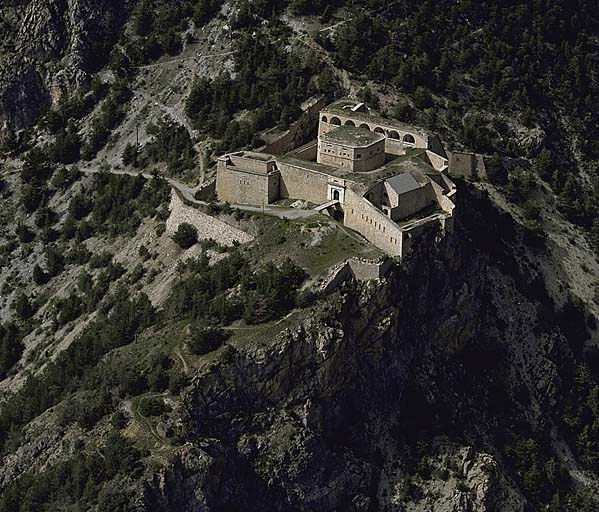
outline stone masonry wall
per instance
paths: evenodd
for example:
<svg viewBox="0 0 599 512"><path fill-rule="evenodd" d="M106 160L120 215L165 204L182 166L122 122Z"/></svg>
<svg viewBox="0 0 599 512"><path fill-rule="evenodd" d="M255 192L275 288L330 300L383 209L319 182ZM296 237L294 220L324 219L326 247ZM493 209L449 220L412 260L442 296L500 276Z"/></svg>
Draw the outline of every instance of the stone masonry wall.
<svg viewBox="0 0 599 512"><path fill-rule="evenodd" d="M225 166L223 162L218 162L218 168L216 189L219 200L237 204L261 205L263 203L268 204L269 200L269 181L272 177L235 170Z"/></svg>
<svg viewBox="0 0 599 512"><path fill-rule="evenodd" d="M174 189L171 193L171 201L169 207L170 215L166 223L167 232L171 235L175 233L179 225L183 223L189 223L197 228L199 239L213 239L221 245L230 246L235 242L242 243L246 243L253 240L252 236L220 220L206 214L190 206L185 205Z"/></svg>
<svg viewBox="0 0 599 512"><path fill-rule="evenodd" d="M280 138L262 149L264 152L275 155L281 155L290 151L304 142L309 134L316 129L318 122L318 114L326 105L329 101L329 98L323 97L317 100L314 104L307 108L298 121L294 123L290 129Z"/></svg>
<svg viewBox="0 0 599 512"><path fill-rule="evenodd" d="M351 258L348 263L352 272L356 279L363 281L374 279L379 279L384 277L389 269L392 265L392 261L389 259L373 260L358 258Z"/></svg>
<svg viewBox="0 0 599 512"><path fill-rule="evenodd" d="M280 195L283 198L289 198L305 200L318 204L325 203L328 199L327 195L328 189L329 177L318 172L300 168L285 162L277 162L281 176Z"/></svg>
<svg viewBox="0 0 599 512"><path fill-rule="evenodd" d="M344 225L362 234L367 240L380 249L393 256L403 256L402 232L398 225L396 224L367 200L361 197L349 189L346 192L346 199Z"/></svg>

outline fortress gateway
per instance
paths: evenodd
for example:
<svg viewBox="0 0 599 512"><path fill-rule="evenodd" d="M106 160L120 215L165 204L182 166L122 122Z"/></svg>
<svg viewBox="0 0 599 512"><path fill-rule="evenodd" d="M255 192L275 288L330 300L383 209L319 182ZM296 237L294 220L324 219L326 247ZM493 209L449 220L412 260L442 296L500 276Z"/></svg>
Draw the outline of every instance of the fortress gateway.
<svg viewBox="0 0 599 512"><path fill-rule="evenodd" d="M375 116L364 104L348 99L340 99L321 111L317 139L282 156L246 151L224 155L218 159L216 188L219 199L235 204L264 205L288 198L303 200L316 205L314 209L328 212L348 227L360 233L374 245L390 255L402 257L409 251L411 242L426 229L437 228L442 233L453 230L456 186L448 177L448 158L438 136L425 130Z"/></svg>

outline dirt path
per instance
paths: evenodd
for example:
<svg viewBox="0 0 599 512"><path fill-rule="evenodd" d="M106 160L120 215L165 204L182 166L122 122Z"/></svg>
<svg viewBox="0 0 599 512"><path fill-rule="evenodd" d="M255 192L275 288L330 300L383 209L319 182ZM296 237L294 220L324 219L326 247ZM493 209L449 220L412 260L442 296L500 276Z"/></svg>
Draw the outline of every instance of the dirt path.
<svg viewBox="0 0 599 512"><path fill-rule="evenodd" d="M175 353L178 357L182 363L184 370L185 374L189 374L189 368L187 363L181 352L180 348L178 346L175 350Z"/></svg>
<svg viewBox="0 0 599 512"><path fill-rule="evenodd" d="M191 56L167 59L154 63L141 66L138 67L139 70L150 69L157 67L163 66L172 63L178 63L191 60L195 60L199 62L204 59L218 57L227 56L236 53L236 50L230 50L232 51L222 52L200 55L195 54Z"/></svg>
<svg viewBox="0 0 599 512"><path fill-rule="evenodd" d="M165 441L158 433L154 428L148 418L143 415L140 410L140 406L143 400L156 397L167 396L167 391L162 393L157 393L142 397L139 401L135 410L135 415L137 415L147 427L151 434L157 441L160 445L164 447Z"/></svg>
<svg viewBox="0 0 599 512"><path fill-rule="evenodd" d="M285 316L273 323L253 325L248 325L236 327L230 326L226 326L222 328L223 330L234 331L253 330L257 330L269 328L274 326L279 325L288 319L297 312L297 310L293 310Z"/></svg>

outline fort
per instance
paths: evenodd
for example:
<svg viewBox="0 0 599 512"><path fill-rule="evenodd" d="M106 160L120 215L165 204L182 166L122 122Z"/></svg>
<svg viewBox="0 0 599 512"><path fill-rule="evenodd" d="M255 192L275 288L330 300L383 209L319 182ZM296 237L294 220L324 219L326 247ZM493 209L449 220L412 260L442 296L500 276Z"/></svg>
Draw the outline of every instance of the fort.
<svg viewBox="0 0 599 512"><path fill-rule="evenodd" d="M320 110L317 139L281 155L244 151L223 155L217 161L216 191L219 199L230 203L260 206L286 199L302 200L313 205L314 209L330 215L357 232L390 256L403 257L409 252L411 244L427 229L436 229L443 233L452 232L456 202L456 187L448 175L449 160L438 135L418 127L379 117L364 104L344 97Z"/></svg>

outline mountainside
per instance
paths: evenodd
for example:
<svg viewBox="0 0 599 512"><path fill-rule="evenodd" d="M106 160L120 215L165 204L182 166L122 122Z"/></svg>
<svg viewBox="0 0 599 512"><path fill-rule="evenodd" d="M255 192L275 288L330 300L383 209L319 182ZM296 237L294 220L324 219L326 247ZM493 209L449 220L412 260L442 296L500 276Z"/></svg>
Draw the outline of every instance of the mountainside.
<svg viewBox="0 0 599 512"><path fill-rule="evenodd" d="M599 11L594 2L555 0L496 2L348 2L176 0L28 0L0 10L0 512L73 510L116 511L346 510L365 511L599 511L599 261L598 100ZM439 132L447 149L484 152L488 178L458 179L455 233L430 233L381 280L348 280L332 292L322 292L333 270L349 257L380 259L380 251L333 219L296 208L239 208L215 201L209 190L215 174L214 159L224 152L276 144L291 126L296 144L313 138L310 107L342 94L361 99L384 115Z"/></svg>
<svg viewBox="0 0 599 512"><path fill-rule="evenodd" d="M0 118L1 125L0 139L9 132L31 127L48 107L57 106L89 87L92 75L105 63L119 32L129 13L128 2L118 2L99 0L51 1L42 0L22 3L19 7L2 7L0 11L3 37L0 52Z"/></svg>

